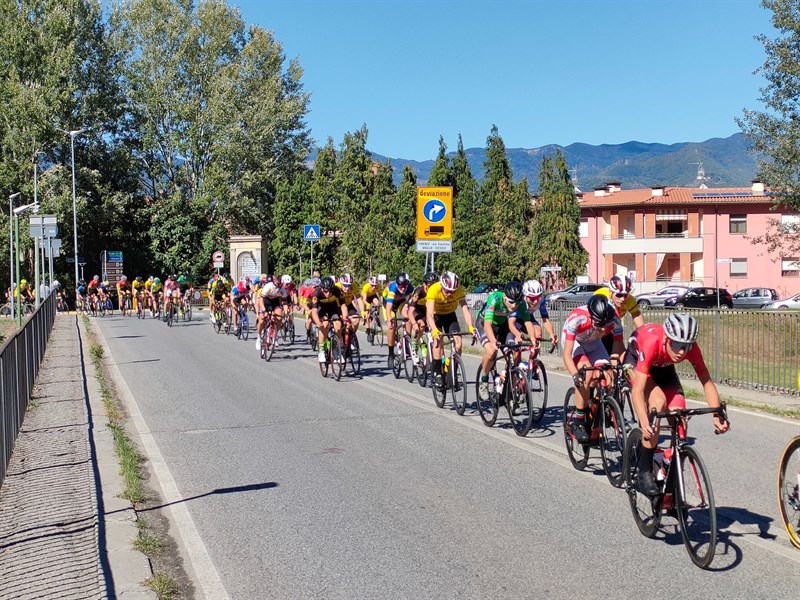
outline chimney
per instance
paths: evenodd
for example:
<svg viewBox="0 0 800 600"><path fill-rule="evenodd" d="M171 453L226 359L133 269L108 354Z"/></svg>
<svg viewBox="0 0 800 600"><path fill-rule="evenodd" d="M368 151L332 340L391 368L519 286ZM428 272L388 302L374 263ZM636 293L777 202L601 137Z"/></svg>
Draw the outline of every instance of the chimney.
<svg viewBox="0 0 800 600"><path fill-rule="evenodd" d="M604 197L606 194L606 187L604 186L599 186L594 188L594 196L597 197Z"/></svg>
<svg viewBox="0 0 800 600"><path fill-rule="evenodd" d="M662 197L664 194L665 187L663 186L651 186L651 195L654 197Z"/></svg>
<svg viewBox="0 0 800 600"><path fill-rule="evenodd" d="M765 190L763 182L759 180L752 180L752 192L754 195L758 194L763 195Z"/></svg>
<svg viewBox="0 0 800 600"><path fill-rule="evenodd" d="M613 194L613 193L621 191L621 182L609 182L606 184L606 188L609 194Z"/></svg>

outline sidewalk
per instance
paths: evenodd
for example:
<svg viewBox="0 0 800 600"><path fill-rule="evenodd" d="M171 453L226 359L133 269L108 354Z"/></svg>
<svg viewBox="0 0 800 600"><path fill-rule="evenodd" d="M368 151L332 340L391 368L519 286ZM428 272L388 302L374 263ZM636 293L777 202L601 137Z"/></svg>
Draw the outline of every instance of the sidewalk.
<svg viewBox="0 0 800 600"><path fill-rule="evenodd" d="M14 449L7 476L0 491L0 599L92 599L96 598L155 599L155 594L141 584L151 574L149 563L144 555L133 550L131 541L136 537L135 514L130 503L115 497L122 489L116 459L89 353L86 332L75 315L61 314L56 319L30 405Z"/></svg>

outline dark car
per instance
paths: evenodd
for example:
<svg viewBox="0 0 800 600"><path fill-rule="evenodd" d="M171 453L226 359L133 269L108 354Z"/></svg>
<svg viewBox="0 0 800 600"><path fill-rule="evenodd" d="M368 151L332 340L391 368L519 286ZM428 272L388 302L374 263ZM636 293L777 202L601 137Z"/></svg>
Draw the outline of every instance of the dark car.
<svg viewBox="0 0 800 600"><path fill-rule="evenodd" d="M756 309L761 308L779 299L776 289L768 288L755 287L739 290L732 295L734 308L752 308Z"/></svg>
<svg viewBox="0 0 800 600"><path fill-rule="evenodd" d="M582 303L588 302L592 295L598 290L607 287L603 284L591 283L580 283L560 291L550 293L545 296L547 303L551 304L556 301L560 301Z"/></svg>
<svg viewBox="0 0 800 600"><path fill-rule="evenodd" d="M691 288L682 296L670 298L665 301L664 306L668 308L704 308L709 309L718 307L728 309L733 307L733 300L731 295L726 288L702 287Z"/></svg>
<svg viewBox="0 0 800 600"><path fill-rule="evenodd" d="M465 298L468 308L472 310L480 310L485 303L490 293L499 289L503 289L506 284L500 283L481 283L472 290L474 291L465 294Z"/></svg>

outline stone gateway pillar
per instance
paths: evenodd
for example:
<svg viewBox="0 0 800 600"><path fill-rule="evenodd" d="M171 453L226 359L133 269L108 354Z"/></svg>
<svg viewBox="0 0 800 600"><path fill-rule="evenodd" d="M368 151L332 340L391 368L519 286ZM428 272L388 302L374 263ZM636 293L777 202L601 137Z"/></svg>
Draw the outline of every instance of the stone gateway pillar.
<svg viewBox="0 0 800 600"><path fill-rule="evenodd" d="M268 251L262 244L262 237L255 235L243 235L239 236L232 236L229 240L230 264L230 272L234 282L248 276L252 279L264 272L268 264Z"/></svg>

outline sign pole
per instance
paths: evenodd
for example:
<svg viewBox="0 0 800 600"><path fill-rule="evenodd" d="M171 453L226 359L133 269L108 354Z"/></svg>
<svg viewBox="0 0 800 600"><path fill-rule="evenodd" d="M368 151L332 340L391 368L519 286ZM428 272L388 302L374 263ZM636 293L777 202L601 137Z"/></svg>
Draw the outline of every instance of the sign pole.
<svg viewBox="0 0 800 600"><path fill-rule="evenodd" d="M39 237L34 237L35 245L35 273L34 278L36 288L34 295L35 299L35 305L37 309L40 302L41 291L39 277L40 277L39 266Z"/></svg>
<svg viewBox="0 0 800 600"><path fill-rule="evenodd" d="M53 278L53 260L52 237L48 237L48 258L49 276L49 280L52 286Z"/></svg>
<svg viewBox="0 0 800 600"><path fill-rule="evenodd" d="M313 245L314 241L311 241L310 244L311 248L310 261L310 269L311 277L313 277Z"/></svg>

